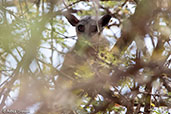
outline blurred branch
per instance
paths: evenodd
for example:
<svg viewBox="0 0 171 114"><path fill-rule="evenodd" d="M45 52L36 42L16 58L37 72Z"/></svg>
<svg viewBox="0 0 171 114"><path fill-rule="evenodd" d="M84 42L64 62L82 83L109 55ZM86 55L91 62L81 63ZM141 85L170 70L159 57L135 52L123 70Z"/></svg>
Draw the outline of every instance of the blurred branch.
<svg viewBox="0 0 171 114"><path fill-rule="evenodd" d="M146 28L147 26L146 25L151 18L155 9L156 9L156 7L153 2L154 1L150 1L142 0L140 4L138 4L134 14L127 20L124 22L123 27L121 34L121 36L117 42L116 43L112 50L112 52L116 54L121 52L125 50L130 44L134 39L137 36L143 36L143 38L146 33L147 33ZM140 14L144 13L143 14L143 15ZM145 7L147 8L144 8Z"/></svg>

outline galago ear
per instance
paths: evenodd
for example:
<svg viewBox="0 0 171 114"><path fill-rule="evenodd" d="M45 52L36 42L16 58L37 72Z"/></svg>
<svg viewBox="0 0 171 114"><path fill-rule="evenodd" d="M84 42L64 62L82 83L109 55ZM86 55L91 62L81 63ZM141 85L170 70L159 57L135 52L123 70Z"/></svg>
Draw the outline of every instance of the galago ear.
<svg viewBox="0 0 171 114"><path fill-rule="evenodd" d="M69 13L65 13L64 15L67 19L69 23L73 26L76 26L78 24L79 20L73 15Z"/></svg>
<svg viewBox="0 0 171 114"><path fill-rule="evenodd" d="M111 15L107 14L103 16L102 16L98 22L99 24L99 26L103 27L107 25L109 22L111 18Z"/></svg>

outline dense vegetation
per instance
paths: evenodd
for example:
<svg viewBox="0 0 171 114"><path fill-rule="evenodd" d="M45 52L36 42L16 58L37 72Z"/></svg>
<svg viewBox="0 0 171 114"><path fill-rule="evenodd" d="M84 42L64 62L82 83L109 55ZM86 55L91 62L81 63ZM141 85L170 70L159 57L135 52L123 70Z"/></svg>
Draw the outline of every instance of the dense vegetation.
<svg viewBox="0 0 171 114"><path fill-rule="evenodd" d="M0 109L8 109L20 111L26 111L33 112L37 114L136 114L140 113L145 114L167 114L171 113L171 29L171 0L1 0L0 3ZM83 62L74 72L75 76L73 80L67 80L64 85L59 84L60 71L63 61L71 59L64 56L71 48L77 40L76 34L71 26L67 21L64 15L66 11L71 13L79 18L89 15L99 17L105 14L109 14L113 17L110 22L103 32L103 36L109 40L111 44L111 51L102 50L96 55L98 59ZM101 68L95 68L97 71L90 69L90 64ZM97 66L93 64L98 64Z"/></svg>

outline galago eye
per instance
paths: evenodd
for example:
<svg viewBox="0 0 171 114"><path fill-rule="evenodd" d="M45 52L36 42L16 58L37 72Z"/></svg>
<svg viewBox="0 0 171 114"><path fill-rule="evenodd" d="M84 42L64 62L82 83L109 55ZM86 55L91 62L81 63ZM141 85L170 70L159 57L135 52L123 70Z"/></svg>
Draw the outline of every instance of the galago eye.
<svg viewBox="0 0 171 114"><path fill-rule="evenodd" d="M77 30L80 32L84 32L85 30L85 26L83 25L78 25Z"/></svg>
<svg viewBox="0 0 171 114"><path fill-rule="evenodd" d="M95 25L93 26L91 26L90 30L91 28L91 32L97 32L97 26Z"/></svg>

